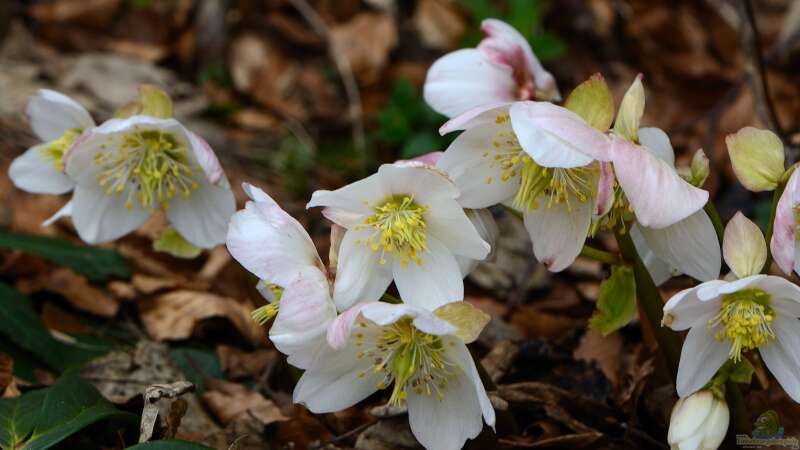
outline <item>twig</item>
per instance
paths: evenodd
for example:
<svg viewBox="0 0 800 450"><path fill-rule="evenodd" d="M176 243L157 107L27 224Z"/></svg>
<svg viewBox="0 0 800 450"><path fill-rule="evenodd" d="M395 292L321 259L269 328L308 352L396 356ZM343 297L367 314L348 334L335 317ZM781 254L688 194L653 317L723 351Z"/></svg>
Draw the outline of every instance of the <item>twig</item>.
<svg viewBox="0 0 800 450"><path fill-rule="evenodd" d="M753 10L751 0L738 0L737 11L740 17L740 36L742 49L745 60L744 68L748 76L752 92L754 96L756 113L767 128L771 129L779 136L784 137L770 96L764 61L761 51L761 41Z"/></svg>
<svg viewBox="0 0 800 450"><path fill-rule="evenodd" d="M358 150L366 149L366 140L360 92L352 70L350 62L346 56L342 54L331 38L329 29L320 15L310 6L306 0L289 0L293 7L298 11L317 34L328 43L328 51L336 66L343 83L349 104L349 115L351 120L354 144Z"/></svg>

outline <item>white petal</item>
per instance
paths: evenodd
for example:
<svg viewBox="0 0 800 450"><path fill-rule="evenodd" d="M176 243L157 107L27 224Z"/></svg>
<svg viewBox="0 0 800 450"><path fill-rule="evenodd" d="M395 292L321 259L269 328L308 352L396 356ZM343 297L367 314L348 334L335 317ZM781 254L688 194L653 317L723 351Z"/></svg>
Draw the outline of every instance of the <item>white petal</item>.
<svg viewBox="0 0 800 450"><path fill-rule="evenodd" d="M681 331L693 327L703 327L707 325L708 320L712 318L717 312L722 301L718 298L712 300L702 301L697 297L699 287L694 287L683 290L672 296L664 307L664 312L667 324L672 329L676 331ZM724 281L714 280L704 284L724 284Z"/></svg>
<svg viewBox="0 0 800 450"><path fill-rule="evenodd" d="M372 212L369 206L385 199L389 194L384 189L377 173L365 178L345 186L334 191L320 190L314 192L306 207L309 208L320 206L343 210L354 213L370 216Z"/></svg>
<svg viewBox="0 0 800 450"><path fill-rule="evenodd" d="M524 214L524 223L532 240L534 253L538 261L545 265L550 271L557 272L562 270L572 264L581 251L589 229L593 208L592 201L580 202L574 198L570 201L571 209L565 202L555 203L550 207L543 205Z"/></svg>
<svg viewBox="0 0 800 450"><path fill-rule="evenodd" d="M682 273L676 268L657 256L650 247L642 234L640 225L634 222L629 231L631 237L638 253L642 261L645 265L655 284L659 286L674 276L678 276Z"/></svg>
<svg viewBox="0 0 800 450"><path fill-rule="evenodd" d="M650 152L659 159L673 167L675 166L675 158L674 151L667 134L662 129L653 127L645 127L638 130L639 141L642 147Z"/></svg>
<svg viewBox="0 0 800 450"><path fill-rule="evenodd" d="M194 157L203 170L209 182L213 184L219 183L224 178L224 172L220 163L216 155L208 143L199 136L192 132L185 130L191 144L192 150Z"/></svg>
<svg viewBox="0 0 800 450"><path fill-rule="evenodd" d="M244 209L237 212L231 217L227 237L227 247L233 257L248 270L260 278L284 287L301 271L309 267L322 268L322 263L313 242L301 224L278 206L273 200L262 191L251 186L252 197L258 201L247 202Z"/></svg>
<svg viewBox="0 0 800 450"><path fill-rule="evenodd" d="M452 142L436 166L442 168L454 181L460 191L459 203L463 206L469 208L485 208L505 201L513 197L519 188L520 182L519 175L504 181L502 177L504 170L494 159L494 142L503 142L497 140L498 126L492 122L467 129Z"/></svg>
<svg viewBox="0 0 800 450"><path fill-rule="evenodd" d="M482 412L480 403L476 394L475 387L467 373L468 368L462 367L458 378L449 382L445 388L443 400L439 400L435 393L429 397L425 393L419 394L413 389L408 390L408 404L409 422L412 432L420 443L429 450L458 450L462 448L466 440L474 438L482 431ZM459 345L464 345L453 338L449 338Z"/></svg>
<svg viewBox="0 0 800 450"><path fill-rule="evenodd" d="M398 259L391 262L396 286L404 302L416 307L430 310L434 310L440 306L450 302L462 300L464 295L462 278L460 269L453 255L438 239L429 235L427 239L428 250L421 255L422 265L410 260L405 268Z"/></svg>
<svg viewBox="0 0 800 450"><path fill-rule="evenodd" d="M432 166L420 165L410 165L402 163L381 165L378 171L379 179L383 187L384 192L388 195L408 195L419 204L426 205L449 200L452 204L456 204L455 200L459 195L459 191L456 185L443 171Z"/></svg>
<svg viewBox="0 0 800 450"><path fill-rule="evenodd" d="M495 425L495 412L476 367L474 360L466 345L457 341L448 353L449 357L459 365L463 370L465 375L472 381L481 409L483 417L487 425L494 429Z"/></svg>
<svg viewBox="0 0 800 450"><path fill-rule="evenodd" d="M347 229L363 224L364 220L365 220L363 214L355 213L342 209L327 207L321 211L323 216L334 224Z"/></svg>
<svg viewBox="0 0 800 450"><path fill-rule="evenodd" d="M101 186L93 187L76 186L73 197L72 216L74 225L80 236L86 243L95 244L111 241L127 234L142 225L149 217L149 212L141 208L140 204L134 203L132 209L127 209L125 205L128 192L124 192L120 195L107 195Z"/></svg>
<svg viewBox="0 0 800 450"><path fill-rule="evenodd" d="M713 331L702 325L692 327L687 336L682 349L676 384L678 395L684 397L692 394L704 386L713 376L729 357L731 345L727 340L720 342L714 338Z"/></svg>
<svg viewBox="0 0 800 450"><path fill-rule="evenodd" d="M698 291L698 297L704 301L716 297L740 291L749 288L753 285L762 281L768 276L766 275L755 275L752 276L726 283L717 285L717 287L710 288L711 284L709 283L705 283L701 285Z"/></svg>
<svg viewBox="0 0 800 450"><path fill-rule="evenodd" d="M767 249L763 234L756 224L744 216L741 212L737 212L725 227L723 242L723 255L726 263L738 278L742 278L757 274L763 269L767 256Z"/></svg>
<svg viewBox="0 0 800 450"><path fill-rule="evenodd" d="M718 449L726 436L730 420L730 412L726 402L716 401L712 410L704 426L706 432L702 444L705 449Z"/></svg>
<svg viewBox="0 0 800 450"><path fill-rule="evenodd" d="M642 226L639 229L649 248L661 259L671 266L700 281L707 281L719 278L721 267L721 253L716 233L713 224L704 211L698 211L687 218L665 228L657 229Z"/></svg>
<svg viewBox="0 0 800 450"><path fill-rule="evenodd" d="M225 242L228 223L236 208L233 192L227 186L227 182L216 185L203 179L198 182L199 188L193 191L185 202L180 195L174 198L166 212L169 220L187 241L200 248L210 248Z"/></svg>
<svg viewBox="0 0 800 450"><path fill-rule="evenodd" d="M357 403L376 391L378 382L382 380L384 375L382 372L375 373L371 368L375 361L369 358L357 358L357 349L349 346L339 351L330 349L324 350L315 361L313 366L302 375L295 388L293 395L294 402L305 404L308 409L316 414L340 411ZM358 376L363 373L363 377Z"/></svg>
<svg viewBox="0 0 800 450"><path fill-rule="evenodd" d="M778 316L772 321L772 326L776 334L776 340L759 348L760 352L765 363L771 372L779 382L788 395L796 402L800 402L800 323L797 319Z"/></svg>
<svg viewBox="0 0 800 450"><path fill-rule="evenodd" d="M795 170L792 174L778 203L775 214L774 229L770 244L770 248L775 261L784 273L790 274L794 268L796 257L795 220L794 207L797 201L795 198L800 190L800 171Z"/></svg>
<svg viewBox="0 0 800 450"><path fill-rule="evenodd" d="M326 345L326 335L328 326L336 317L336 310L330 297L329 284L325 275L316 268L308 268L297 276L284 290L277 316L270 330L270 339L277 349L288 356L290 364L302 369L307 369Z"/></svg>
<svg viewBox="0 0 800 450"><path fill-rule="evenodd" d="M492 62L477 49L462 49L450 53L435 61L428 71L424 87L424 98L431 108L447 117L454 117L472 108L491 103L515 100L515 91L517 87L510 67Z"/></svg>
<svg viewBox="0 0 800 450"><path fill-rule="evenodd" d="M587 123L576 114L562 107L545 102L527 102L514 103L510 109L511 123L521 146L532 159L542 166L568 168L584 166L595 160L606 161L610 160L610 141L605 135Z"/></svg>
<svg viewBox="0 0 800 450"><path fill-rule="evenodd" d="M699 431L703 432L700 428L704 423L711 412L715 402L713 395L710 391L701 391L687 397L679 400L672 412L668 434L668 442L674 443L686 440L693 436Z"/></svg>
<svg viewBox="0 0 800 450"><path fill-rule="evenodd" d="M49 226L51 225L60 219L64 217L68 217L72 215L72 200L68 202L54 214L49 218L42 223L42 226Z"/></svg>
<svg viewBox="0 0 800 450"><path fill-rule="evenodd" d="M499 231L497 224L492 214L488 209L483 208L481 209L467 209L465 212L483 240L489 244L491 249L489 254L484 260L490 260L493 258ZM470 273L477 267L479 260L456 255L456 259L461 270L462 277L466 277Z"/></svg>
<svg viewBox="0 0 800 450"><path fill-rule="evenodd" d="M428 334L439 336L444 336L452 334L458 331L456 327L448 322L434 315L431 311L415 307L405 304L392 304L379 302L376 302L365 305L361 310L363 317L381 326L385 326L393 324L404 317L413 318L413 323L415 328Z"/></svg>
<svg viewBox="0 0 800 450"><path fill-rule="evenodd" d="M338 310L342 311L357 303L364 302L377 301L392 281L392 272L389 263L380 265L380 254L371 250L364 242L370 235L370 231L347 230L341 245L333 297Z"/></svg>
<svg viewBox="0 0 800 450"><path fill-rule="evenodd" d="M83 129L91 128L95 125L89 113L80 104L68 97L55 91L45 89L41 89L29 99L26 109L26 113L29 119L31 127L39 139L46 142L54 140L60 137L68 130L76 128Z"/></svg>
<svg viewBox="0 0 800 450"><path fill-rule="evenodd" d="M475 226L460 206L454 201L442 201L430 204L430 209L425 216L426 232L445 245L450 252L455 255L468 257L479 260L485 259L491 249L490 245L482 238Z"/></svg>
<svg viewBox="0 0 800 450"><path fill-rule="evenodd" d="M21 155L13 160L8 170L9 177L16 187L27 192L43 194L62 194L71 191L75 184L68 176L55 168L52 161L44 156L41 152L50 144L44 143L33 147L27 150Z"/></svg>
<svg viewBox="0 0 800 450"><path fill-rule="evenodd" d="M768 276L758 280L749 287L759 289L767 292L771 297L771 306L781 315L795 318L800 316L800 287L786 279L774 276Z"/></svg>
<svg viewBox="0 0 800 450"><path fill-rule="evenodd" d="M502 117L508 114L511 106L514 102L501 102L497 103L488 103L471 109L453 118L440 127L439 133L443 135L455 131L467 130L473 128L483 125L492 124L497 125L498 117Z"/></svg>

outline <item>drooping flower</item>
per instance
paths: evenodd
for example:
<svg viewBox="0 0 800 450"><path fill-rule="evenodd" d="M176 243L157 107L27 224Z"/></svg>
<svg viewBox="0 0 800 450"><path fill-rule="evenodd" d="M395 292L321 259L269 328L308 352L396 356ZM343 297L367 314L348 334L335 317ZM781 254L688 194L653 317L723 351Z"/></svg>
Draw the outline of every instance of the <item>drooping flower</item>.
<svg viewBox="0 0 800 450"><path fill-rule="evenodd" d="M460 193L452 181L438 169L419 162L383 164L376 174L334 191L315 191L307 207L325 206L323 213L329 220L347 229L342 241L333 296L339 310L343 310L358 302L373 301L379 299L393 279L403 299L413 305L430 309L463 298L463 280L457 260L459 256L479 260L486 257L490 249L456 200Z"/></svg>
<svg viewBox="0 0 800 450"><path fill-rule="evenodd" d="M791 275L792 271L800 274L800 177L799 172L795 166L780 197L776 210L772 237L770 243L770 249L776 263L784 273Z"/></svg>
<svg viewBox="0 0 800 450"><path fill-rule="evenodd" d="M327 327L336 317L336 310L331 298L331 287L328 274L311 239L301 224L287 213L270 197L257 187L244 183L243 188L251 200L247 202L244 209L237 212L231 217L226 241L229 252L244 267L259 278L259 290L270 303L254 312L254 318L264 323L275 317L269 333L270 338L276 348L288 356L288 361L296 367L307 368L321 349L325 347Z"/></svg>
<svg viewBox="0 0 800 450"><path fill-rule="evenodd" d="M33 193L48 194L63 194L72 190L76 183L64 173L64 154L83 131L94 127L95 123L86 109L74 100L56 91L41 89L29 99L26 111L32 130L42 143L31 148L13 161L9 168L9 177L17 188ZM45 223L46 224L64 215L69 215L69 202L66 207Z"/></svg>
<svg viewBox="0 0 800 450"><path fill-rule="evenodd" d="M676 385L679 396L686 397L704 386L729 358L735 362L742 359L745 352L758 349L762 359L790 397L800 402L800 321L800 288L784 278L759 274L766 260L766 244L758 227L739 212L726 226L723 247L723 256L736 281L712 280L682 291L672 297L664 307L664 324L677 331L690 329L682 350Z"/></svg>
<svg viewBox="0 0 800 450"><path fill-rule="evenodd" d="M466 345L476 339L488 320L488 316L464 302L449 303L433 312L404 304L390 304L373 302L355 306L338 317L329 328L328 338L331 348L320 356L298 381L294 393L294 402L305 404L314 413L334 412L347 408L379 390L391 388L390 404L407 403L411 430L421 444L431 450L456 450L461 448L466 440L476 437L480 433L484 419L489 426L494 426L495 414Z"/></svg>
<svg viewBox="0 0 800 450"><path fill-rule="evenodd" d="M636 249L648 269L656 284L660 285L672 276L686 274L701 281L717 279L721 269L721 251L713 224L705 211L699 210L686 218L666 227L656 228L633 224L630 230ZM667 135L660 128L642 128L637 131L641 148L651 153L667 164L674 167L674 152ZM703 167L697 167L695 177L699 177L697 181L701 187L704 178L699 175ZM700 161L695 166L702 165Z"/></svg>
<svg viewBox="0 0 800 450"><path fill-rule="evenodd" d="M730 420L730 413L727 404L723 398L717 398L709 389L695 393L688 397L679 399L673 408L670 420L668 435L668 442L672 450L716 450L720 446L726 435Z"/></svg>
<svg viewBox="0 0 800 450"><path fill-rule="evenodd" d="M455 117L473 108L496 103L534 99L558 101L560 97L554 77L544 69L525 38L509 24L496 19L487 19L482 22L481 27L487 37L481 41L477 48L457 50L438 59L429 69L424 87L424 96L427 103L435 110L449 117Z"/></svg>
<svg viewBox="0 0 800 450"><path fill-rule="evenodd" d="M177 120L141 115L135 115L125 119L112 119L82 135L67 152L64 159L66 172L77 183L72 200L73 221L81 238L88 243L99 243L114 240L141 226L155 210L163 208L169 221L188 242L200 248L209 248L224 242L228 220L235 209L235 201L226 177L212 149L202 138L184 128Z"/></svg>

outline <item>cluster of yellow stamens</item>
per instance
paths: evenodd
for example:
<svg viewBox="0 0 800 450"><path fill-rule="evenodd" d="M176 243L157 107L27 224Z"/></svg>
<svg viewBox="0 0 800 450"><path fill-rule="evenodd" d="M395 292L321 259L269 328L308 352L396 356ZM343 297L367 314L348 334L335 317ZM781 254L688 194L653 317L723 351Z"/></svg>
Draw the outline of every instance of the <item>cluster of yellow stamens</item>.
<svg viewBox="0 0 800 450"><path fill-rule="evenodd" d="M507 114L496 116L495 123L499 126L499 130L495 138L492 142L492 148L483 153L482 157L490 160L489 167L494 167L499 166L502 170L500 181L505 182L519 175L520 171L520 166L524 153L519 143L517 138L510 125L510 116ZM490 176L486 180L487 185L494 182L494 178Z"/></svg>
<svg viewBox="0 0 800 450"><path fill-rule="evenodd" d="M60 172L64 172L64 166L63 159L66 152L83 130L79 128L74 128L66 131L62 136L55 140L50 142L46 147L41 148L40 153L45 159L51 162L56 170Z"/></svg>
<svg viewBox="0 0 800 450"><path fill-rule="evenodd" d="M156 203L160 203L165 209L169 207L169 201L178 194L182 195L184 201L188 199L192 190L197 189L198 185L194 178L194 168L189 159L189 150L177 141L172 134L154 130L132 132L124 136L120 145L113 145L112 139L108 141L112 148L107 144L101 144L101 151L95 156L95 163L101 167L96 176L101 187L105 187L108 195L121 195L127 191L126 208L131 209L135 200L144 209L154 209Z"/></svg>
<svg viewBox="0 0 800 450"><path fill-rule="evenodd" d="M513 206L524 211L539 208L539 201L544 200L545 207L550 208L555 204L565 203L570 211L572 208L572 201L577 201L583 203L595 197L596 191L597 174L600 167L595 163L586 166L574 168L551 168L539 166L529 156L524 156L522 160L521 177L521 185L513 202Z"/></svg>
<svg viewBox="0 0 800 450"><path fill-rule="evenodd" d="M414 327L411 318L404 318L393 324L374 330L368 330L369 325L362 320L358 322L358 328L354 329L355 337L356 355L358 359L369 358L374 362L370 370L375 374L382 374L383 378L377 384L377 389L385 389L394 381L394 385L389 404L398 405L407 399L409 389L418 395L435 396L440 400L444 399L448 383L458 379L460 368L445 358L445 346L454 346L455 342L449 339L421 332ZM367 372L363 371L357 375L361 378L365 377Z"/></svg>
<svg viewBox="0 0 800 450"><path fill-rule="evenodd" d="M425 214L428 208L415 202L411 196L405 195L393 196L373 207L374 214L365 219L359 229L372 228L376 233L362 242L376 252L381 252L380 264L387 264L386 254L390 255L393 260L396 256L404 267L408 265L409 261L413 261L420 265L423 263L422 254L427 251Z"/></svg>
<svg viewBox="0 0 800 450"><path fill-rule="evenodd" d="M722 304L718 313L708 321L709 328L721 327L714 337L720 341L727 339L732 345L729 357L736 362L741 360L743 351L754 349L763 345L776 338L771 324L776 314L770 306L770 294L758 289L746 289L723 296Z"/></svg>
<svg viewBox="0 0 800 450"><path fill-rule="evenodd" d="M251 316L255 321L261 325L263 325L276 316L279 310L281 298L284 291L284 289L277 285L270 283L266 283L266 287L270 290L273 296L273 301L252 311Z"/></svg>

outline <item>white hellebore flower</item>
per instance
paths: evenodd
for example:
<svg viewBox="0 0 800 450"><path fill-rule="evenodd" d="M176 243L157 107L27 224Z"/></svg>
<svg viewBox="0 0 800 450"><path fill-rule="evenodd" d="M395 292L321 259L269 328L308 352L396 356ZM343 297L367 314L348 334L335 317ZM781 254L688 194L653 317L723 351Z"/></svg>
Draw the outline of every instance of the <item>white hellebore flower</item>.
<svg viewBox="0 0 800 450"><path fill-rule="evenodd" d="M708 281L718 278L721 270L721 252L715 228L707 214L702 209L667 227L655 228L634 224L629 231L639 254L658 286L673 276L686 274L700 281ZM674 168L674 151L667 135L660 128L642 128L638 130L640 146L670 166Z"/></svg>
<svg viewBox="0 0 800 450"><path fill-rule="evenodd" d="M679 399L673 408L670 420L668 435L668 440L671 450L716 450L724 440L730 421L730 414L728 406L724 399L716 398L711 391L705 390L693 394L688 397Z"/></svg>
<svg viewBox="0 0 800 450"><path fill-rule="evenodd" d="M495 414L478 374L475 364L465 344L474 341L490 318L465 302L450 303L433 312L408 305L372 302L358 305L339 316L329 327L328 340L332 348L321 355L299 380L294 392L294 402L305 404L314 414L338 411L357 403L378 390L385 389L394 383L389 404L407 403L411 430L420 443L430 450L458 450L469 439L476 437L482 429L483 418L489 426L494 426Z"/></svg>
<svg viewBox="0 0 800 450"><path fill-rule="evenodd" d="M690 329L683 346L676 383L679 397L688 396L704 386L727 360L740 361L744 351L758 349L764 362L791 398L800 403L800 288L784 278L759 274L766 260L766 244L758 227L739 212L726 226L723 247L723 257L737 279L733 281L713 280L679 292L668 301L664 308L664 324L677 331Z"/></svg>
<svg viewBox="0 0 800 450"><path fill-rule="evenodd" d="M100 243L117 239L142 225L156 209L165 208L168 220L187 241L199 248L209 248L224 242L228 220L235 210L235 199L215 153L203 139L186 129L176 119L163 119L142 115L135 115L125 119L112 119L83 134L65 154L65 173L77 182L72 201L73 222L81 238L88 243Z"/></svg>
<svg viewBox="0 0 800 450"><path fill-rule="evenodd" d="M334 191L315 191L307 207L325 206L323 213L329 220L347 229L341 245L333 298L339 310L347 309L357 302L375 301L379 299L393 279L403 300L415 306L433 309L446 303L463 299L463 278L457 257L484 260L491 248L482 238L456 199L460 193L454 183L437 168L418 162L383 164L375 174Z"/></svg>
<svg viewBox="0 0 800 450"><path fill-rule="evenodd" d="M771 251L775 261L784 273L789 274L793 271L800 274L800 172L795 167L777 204L773 233L770 244Z"/></svg>
<svg viewBox="0 0 800 450"><path fill-rule="evenodd" d="M496 103L537 98L543 100L561 100L554 76L545 70L535 55L526 39L515 29L505 22L495 19L485 19L480 26L487 37L481 41L477 48L457 50L441 57L430 67L424 86L424 99L436 111L449 117L455 117L473 108Z"/></svg>
<svg viewBox="0 0 800 450"><path fill-rule="evenodd" d="M331 298L331 289L326 270L311 239L301 224L287 213L271 198L257 187L244 183L243 188L251 200L247 202L244 209L237 212L231 217L227 237L227 247L233 257L248 270L260 278L259 287L271 303L254 318L264 322L276 316L269 333L270 339L278 350L287 355L289 363L303 369L307 368L321 349L326 346L326 334L328 325L336 318L336 310Z"/></svg>

